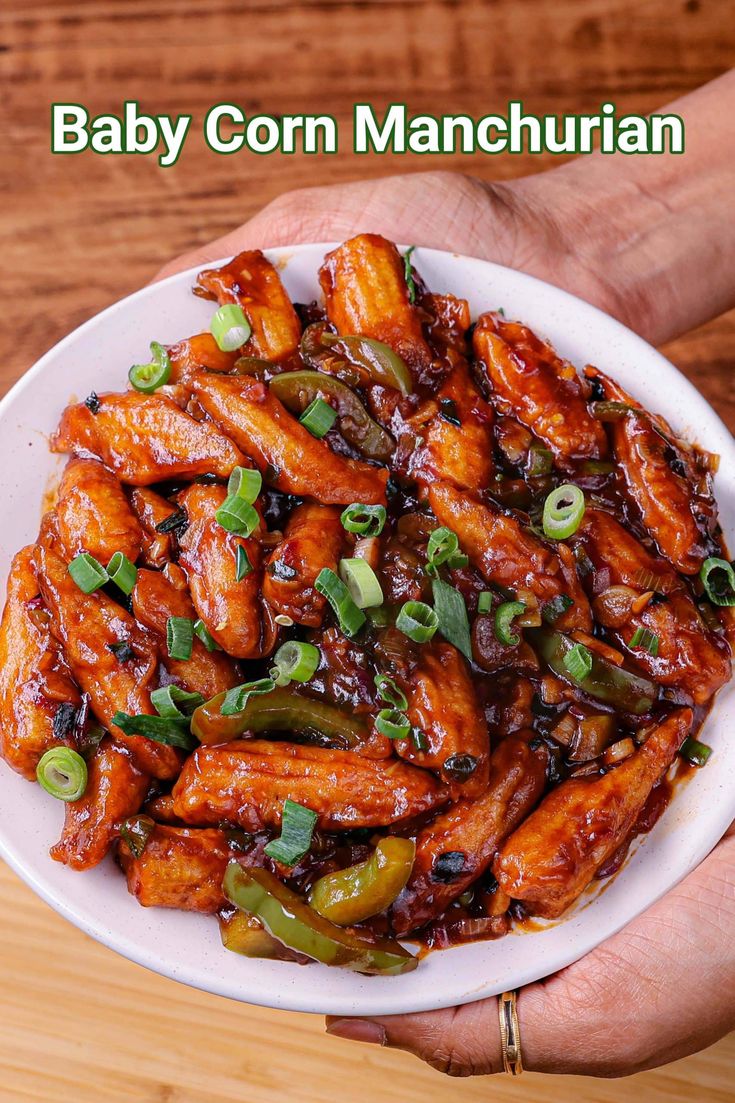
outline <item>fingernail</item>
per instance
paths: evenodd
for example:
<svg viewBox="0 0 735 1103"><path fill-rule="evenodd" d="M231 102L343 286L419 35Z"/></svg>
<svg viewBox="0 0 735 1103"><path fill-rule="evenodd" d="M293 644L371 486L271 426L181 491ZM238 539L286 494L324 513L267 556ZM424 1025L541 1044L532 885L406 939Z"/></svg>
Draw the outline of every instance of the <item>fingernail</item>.
<svg viewBox="0 0 735 1103"><path fill-rule="evenodd" d="M370 1021L358 1019L339 1019L327 1025L326 1032L331 1035L366 1043L385 1045L386 1041L386 1031L380 1024Z"/></svg>

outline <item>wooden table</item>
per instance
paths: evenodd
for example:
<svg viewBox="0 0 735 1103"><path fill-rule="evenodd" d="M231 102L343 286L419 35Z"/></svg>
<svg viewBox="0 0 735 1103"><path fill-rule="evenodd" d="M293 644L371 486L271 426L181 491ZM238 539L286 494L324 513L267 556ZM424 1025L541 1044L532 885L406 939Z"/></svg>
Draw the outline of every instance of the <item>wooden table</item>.
<svg viewBox="0 0 735 1103"><path fill-rule="evenodd" d="M649 110L722 72L735 58L735 5L729 0L553 0L258 0L244 5L208 0L189 5L165 0L6 0L0 20L3 90L0 228L3 240L0 280L6 320L0 340L0 383L6 388L65 332L149 278L169 256L219 235L288 187L448 166L499 178L549 167L547 158L403 158L307 157L214 156L193 133L178 164L164 171L146 157L52 157L49 152L49 102L84 102L92 112L119 111L125 98L137 98L149 112L192 111L198 128L207 107L222 100L240 102L248 112L324 112L336 115L346 134L353 100L368 100L379 109L400 98L414 111L485 113L520 95L533 112L590 111L606 98L635 111ZM679 1064L620 1083L527 1075L520 1084L503 1079L450 1082L404 1055L325 1038L320 1019L241 1006L195 992L142 970L94 943L49 910L6 868L0 868L0 962L4 1003L0 1036L0 1102L5 1103L236 1103L271 1103L275 1100L426 1103L496 1099L620 1101L634 1094L645 1101L735 1100L735 1037ZM730 377L735 319L730 314L666 349L733 427L735 396Z"/></svg>

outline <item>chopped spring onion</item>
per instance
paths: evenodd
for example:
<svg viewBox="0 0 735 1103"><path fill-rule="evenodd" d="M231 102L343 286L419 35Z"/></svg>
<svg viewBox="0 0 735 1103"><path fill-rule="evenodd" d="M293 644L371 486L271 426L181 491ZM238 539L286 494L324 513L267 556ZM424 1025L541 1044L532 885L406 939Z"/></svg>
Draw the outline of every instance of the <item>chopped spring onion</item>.
<svg viewBox="0 0 735 1103"><path fill-rule="evenodd" d="M179 506L161 522L155 526L155 531L163 535L175 532L179 535L188 528L188 515L184 507Z"/></svg>
<svg viewBox="0 0 735 1103"><path fill-rule="evenodd" d="M375 721L375 728L381 734L391 739L404 739L409 735L411 728L410 722L407 716L402 712L396 709L383 709L378 714Z"/></svg>
<svg viewBox="0 0 735 1103"><path fill-rule="evenodd" d="M701 767L705 765L712 753L712 748L705 744L690 736L685 739L679 751L680 755L691 764L697 766Z"/></svg>
<svg viewBox="0 0 735 1103"><path fill-rule="evenodd" d="M222 701L220 708L221 714L225 716L233 715L243 710L251 696L267 694L273 691L276 682L271 678L263 678L258 680L242 684L227 691Z"/></svg>
<svg viewBox="0 0 735 1103"><path fill-rule="evenodd" d="M169 355L161 344L155 341L150 343L152 358L150 363L133 365L130 369L128 377L133 388L143 393L150 394L168 382L171 372L171 365Z"/></svg>
<svg viewBox="0 0 735 1103"><path fill-rule="evenodd" d="M132 715L118 710L113 717L112 723L128 736L139 735L159 743L190 751L196 746L196 740L189 731L189 718L174 718L144 714Z"/></svg>
<svg viewBox="0 0 735 1103"><path fill-rule="evenodd" d="M295 866L308 851L311 845L314 831L317 821L317 812L286 798L283 808L280 838L269 841L264 850L265 854L272 859L288 866Z"/></svg>
<svg viewBox="0 0 735 1103"><path fill-rule="evenodd" d="M289 640L280 646L276 652L274 658L275 668L281 677L288 681L307 682L312 678L320 662L321 654L319 648L311 643Z"/></svg>
<svg viewBox="0 0 735 1103"><path fill-rule="evenodd" d="M417 750L422 751L428 750L428 739L425 733L421 729L413 728L411 732L411 738L414 745Z"/></svg>
<svg viewBox="0 0 735 1103"><path fill-rule="evenodd" d="M360 503L351 503L343 512L341 516L341 522L346 531L372 537L380 535L386 522L387 514L386 508L381 505L364 505Z"/></svg>
<svg viewBox="0 0 735 1103"><path fill-rule="evenodd" d="M445 527L440 527L432 532L427 545L427 573L434 576L438 575L438 567L446 563L451 567L465 566L468 558L459 551L458 537L453 531Z"/></svg>
<svg viewBox="0 0 735 1103"><path fill-rule="evenodd" d="M544 604L541 609L542 617L547 623L552 624L556 622L574 603L573 599L567 595L563 594L555 597Z"/></svg>
<svg viewBox="0 0 735 1103"><path fill-rule="evenodd" d="M384 598L380 583L374 571L364 559L358 558L342 559L339 564L339 574L357 607L361 609L376 607L382 605Z"/></svg>
<svg viewBox="0 0 735 1103"><path fill-rule="evenodd" d="M408 292L409 303L414 304L416 300L416 287L410 258L416 247L415 245L411 245L407 250L403 257L404 263L404 274Z"/></svg>
<svg viewBox="0 0 735 1103"><path fill-rule="evenodd" d="M317 591L327 598L338 620L341 629L346 636L354 636L362 627L366 620L365 614L358 607L353 600L347 587L330 568L323 568L317 577L314 584Z"/></svg>
<svg viewBox="0 0 735 1103"><path fill-rule="evenodd" d="M515 647L522 641L520 635L511 631L511 625L514 618L522 614L526 608L524 602L508 601L499 605L495 612L495 634L498 640L506 646Z"/></svg>
<svg viewBox="0 0 735 1103"><path fill-rule="evenodd" d="M227 487L228 495L243 499L248 504L254 503L261 491L262 485L262 475L257 469L247 468L236 466L230 475Z"/></svg>
<svg viewBox="0 0 735 1103"><path fill-rule="evenodd" d="M317 439L323 438L333 426L338 416L337 411L328 403L318 396L308 406L299 419L300 423Z"/></svg>
<svg viewBox="0 0 735 1103"><path fill-rule="evenodd" d="M236 581L241 581L253 572L253 567L246 550L242 545L238 545L236 556Z"/></svg>
<svg viewBox="0 0 735 1103"><path fill-rule="evenodd" d="M167 644L167 653L173 660L187 661L191 658L193 643L193 622L188 618L172 616L168 618L166 630Z"/></svg>
<svg viewBox="0 0 735 1103"><path fill-rule="evenodd" d="M525 472L527 477L538 477L550 474L553 468L553 457L551 451L538 445L532 445L529 450L526 465Z"/></svg>
<svg viewBox="0 0 735 1103"><path fill-rule="evenodd" d="M592 657L590 651L582 644L577 643L563 656L563 664L567 672L572 679L577 682L581 682L588 677L592 669Z"/></svg>
<svg viewBox="0 0 735 1103"><path fill-rule="evenodd" d="M160 687L151 692L151 702L159 716L169 719L183 719L192 714L195 709L205 702L201 693L187 691L173 684Z"/></svg>
<svg viewBox="0 0 735 1103"><path fill-rule="evenodd" d="M247 537L258 528L260 521L259 515L252 505L235 495L229 494L215 513L215 519L225 530L234 534Z"/></svg>
<svg viewBox="0 0 735 1103"><path fill-rule="evenodd" d="M478 597L478 613L483 614L491 611L492 607L493 594L489 591L482 591Z"/></svg>
<svg viewBox="0 0 735 1103"><path fill-rule="evenodd" d="M107 571L95 558L88 553L84 552L75 557L68 565L68 571L78 588L86 594L90 594L105 584L109 579Z"/></svg>
<svg viewBox="0 0 735 1103"><path fill-rule="evenodd" d="M247 342L252 332L251 326L241 306L237 304L225 304L218 309L213 316L210 325L210 330L220 350L227 352L235 351Z"/></svg>
<svg viewBox="0 0 735 1103"><path fill-rule="evenodd" d="M198 619L194 624L193 628L193 632L202 643L208 652L213 652L221 649L214 639L206 626L202 620Z"/></svg>
<svg viewBox="0 0 735 1103"><path fill-rule="evenodd" d="M604 401L596 401L591 404L591 410L594 417L603 422L611 422L620 420L635 408L631 405L620 401L602 400Z"/></svg>
<svg viewBox="0 0 735 1103"><path fill-rule="evenodd" d="M721 558L709 557L703 564L700 571L700 578L708 597L713 604L722 607L735 606L735 570L732 564Z"/></svg>
<svg viewBox="0 0 735 1103"><path fill-rule="evenodd" d="M77 752L67 746L55 746L46 751L39 760L36 770L37 780L44 790L57 799L70 802L80 799L86 790L88 775L87 765L84 758Z"/></svg>
<svg viewBox="0 0 735 1103"><path fill-rule="evenodd" d="M437 617L439 630L446 640L451 643L470 661L472 660L472 650L468 617L465 600L462 594L455 588L441 580L435 579L432 583L435 613Z"/></svg>
<svg viewBox="0 0 735 1103"><path fill-rule="evenodd" d="M124 820L120 826L120 835L136 859L140 858L156 825L151 817L143 815L136 815Z"/></svg>
<svg viewBox="0 0 735 1103"><path fill-rule="evenodd" d="M118 550L112 556L107 567L108 578L117 585L120 590L127 595L131 594L136 582L137 574L137 569L130 559Z"/></svg>
<svg viewBox="0 0 735 1103"><path fill-rule="evenodd" d="M572 535L578 528L585 511L585 502L584 495L581 489L573 484L563 484L551 492L547 497L544 504L542 521L544 534L549 538L562 540Z"/></svg>
<svg viewBox="0 0 735 1103"><path fill-rule="evenodd" d="M384 674L377 674L374 680L380 698L393 708L403 712L407 707L407 700L404 694L393 679Z"/></svg>
<svg viewBox="0 0 735 1103"><path fill-rule="evenodd" d="M639 649L647 651L651 656L655 657L658 655L659 643L659 636L646 628L638 627L630 641L629 647L633 649Z"/></svg>
<svg viewBox="0 0 735 1103"><path fill-rule="evenodd" d="M400 610L396 619L395 625L402 633L415 642L420 643L428 642L435 634L439 626L439 621L436 611L427 604L419 601L409 601L404 604Z"/></svg>

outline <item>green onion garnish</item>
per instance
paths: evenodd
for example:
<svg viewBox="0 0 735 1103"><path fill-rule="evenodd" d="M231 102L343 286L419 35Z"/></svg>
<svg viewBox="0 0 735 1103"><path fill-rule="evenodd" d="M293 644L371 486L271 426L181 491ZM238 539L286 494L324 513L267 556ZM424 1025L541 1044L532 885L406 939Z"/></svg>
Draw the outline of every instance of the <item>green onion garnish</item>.
<svg viewBox="0 0 735 1103"><path fill-rule="evenodd" d="M253 571L253 567L250 561L247 551L242 545L238 545L236 556L236 581L241 581Z"/></svg>
<svg viewBox="0 0 735 1103"><path fill-rule="evenodd" d="M577 531L585 511L585 502L584 495L581 489L573 484L563 484L551 492L547 497L544 504L542 521L544 534L549 538L562 540L567 538Z"/></svg>
<svg viewBox="0 0 735 1103"><path fill-rule="evenodd" d="M367 562L360 558L342 559L339 564L339 576L345 584L355 604L361 609L376 607L382 605L384 598L380 583L375 573Z"/></svg>
<svg viewBox="0 0 735 1103"><path fill-rule="evenodd" d="M172 616L168 618L166 631L167 643L167 650L169 657L175 660L187 661L191 658L193 643L193 622L188 618Z"/></svg>
<svg viewBox="0 0 735 1103"><path fill-rule="evenodd" d="M647 651L651 656L655 657L658 655L659 643L659 639L658 635L643 627L638 627L630 641L628 646L632 649L636 648Z"/></svg>
<svg viewBox="0 0 735 1103"><path fill-rule="evenodd" d="M147 394L153 393L168 382L171 372L171 365L169 355L160 343L153 341L150 345L152 360L146 364L136 364L131 367L128 376L130 382L134 389Z"/></svg>
<svg viewBox="0 0 735 1103"><path fill-rule="evenodd" d="M722 607L735 606L735 571L732 564L722 558L710 557L703 564L700 571L700 578L708 597L713 604Z"/></svg>
<svg viewBox="0 0 735 1103"><path fill-rule="evenodd" d="M381 505L366 505L359 503L351 503L343 512L341 516L341 522L346 531L371 537L380 535L386 522L387 514L386 508Z"/></svg>
<svg viewBox="0 0 735 1103"><path fill-rule="evenodd" d="M620 420L625 417L635 408L623 402L610 400L600 400L592 403L590 407L593 416L599 420L605 422L612 422Z"/></svg>
<svg viewBox="0 0 735 1103"><path fill-rule="evenodd" d="M155 531L161 534L167 534L176 532L179 536L185 531L189 524L188 515L184 507L179 506L161 522L155 526Z"/></svg>
<svg viewBox="0 0 735 1103"><path fill-rule="evenodd" d="M244 345L251 335L251 326L241 306L237 304L225 304L218 309L213 316L210 325L210 330L220 350L227 352L234 351Z"/></svg>
<svg viewBox="0 0 735 1103"><path fill-rule="evenodd" d="M249 504L253 504L262 490L262 475L257 469L235 466L229 478L227 488L228 495L242 499Z"/></svg>
<svg viewBox="0 0 735 1103"><path fill-rule="evenodd" d="M393 708L403 712L407 707L407 698L395 681L395 680L384 674L379 674L375 676L374 681L380 698Z"/></svg>
<svg viewBox="0 0 735 1103"><path fill-rule="evenodd" d="M68 565L68 571L78 588L86 594L90 594L105 584L109 579L107 571L95 558L88 553L84 552L75 557Z"/></svg>
<svg viewBox="0 0 735 1103"><path fill-rule="evenodd" d="M416 287L410 258L416 247L415 245L411 245L407 250L403 257L404 263L404 274L408 292L409 303L414 304L416 300Z"/></svg>
<svg viewBox="0 0 735 1103"><path fill-rule="evenodd" d="M112 556L107 567L107 573L110 580L114 582L123 593L130 595L135 586L137 575L137 569L130 559L118 550Z"/></svg>
<svg viewBox="0 0 735 1103"><path fill-rule="evenodd" d="M458 590L442 580L436 579L432 583L434 602L434 607L438 620L438 625L440 633L461 652L469 661L473 659L468 616L464 597Z"/></svg>
<svg viewBox="0 0 735 1103"><path fill-rule="evenodd" d="M561 594L543 604L541 612L543 618L547 623L552 624L556 622L574 603L573 599L567 595Z"/></svg>
<svg viewBox="0 0 735 1103"><path fill-rule="evenodd" d="M538 445L532 445L529 451L525 472L527 477L537 477L550 474L553 468L553 457L551 451Z"/></svg>
<svg viewBox="0 0 735 1103"><path fill-rule="evenodd" d="M317 820L317 813L287 798L283 807L280 837L269 842L264 849L264 853L272 859L288 866L294 866L309 850Z"/></svg>
<svg viewBox="0 0 735 1103"><path fill-rule="evenodd" d="M404 604L400 610L396 619L395 626L410 639L418 643L426 643L433 637L439 626L439 620L436 612L428 604L418 601L409 601Z"/></svg>
<svg viewBox="0 0 735 1103"><path fill-rule="evenodd" d="M317 439L321 439L329 432L337 418L337 412L326 402L318 396L307 407L299 419L300 423Z"/></svg>
<svg viewBox="0 0 735 1103"><path fill-rule="evenodd" d="M220 709L221 714L225 716L233 715L243 710L251 696L269 694L275 687L275 681L271 678L263 678L258 680L242 684L229 690L224 696Z"/></svg>
<svg viewBox="0 0 735 1103"><path fill-rule="evenodd" d="M194 633L202 643L208 652L213 652L221 649L214 639L206 626L202 620L198 619L194 624L193 629Z"/></svg>
<svg viewBox="0 0 735 1103"><path fill-rule="evenodd" d="M215 519L224 529L236 535L249 536L257 529L260 523L259 515L252 505L235 495L229 494L223 503L215 512Z"/></svg>
<svg viewBox="0 0 735 1103"><path fill-rule="evenodd" d="M293 640L289 640L280 646L274 655L274 665L280 677L286 680L285 685L288 681L307 682L313 677L321 658L321 653L318 647L312 644Z"/></svg>
<svg viewBox="0 0 735 1103"><path fill-rule="evenodd" d="M70 802L80 799L86 790L88 775L87 765L84 758L77 751L65 746L55 746L46 751L39 760L36 770L37 780L44 790L57 799Z"/></svg>
<svg viewBox="0 0 735 1103"><path fill-rule="evenodd" d="M575 681L580 683L588 677L592 669L592 657L590 651L582 644L576 643L563 657L563 664L570 677Z"/></svg>
<svg viewBox="0 0 735 1103"><path fill-rule="evenodd" d="M478 613L483 614L491 611L492 607L493 594L489 591L482 591L478 597Z"/></svg>
<svg viewBox="0 0 735 1103"><path fill-rule="evenodd" d="M429 745L427 736L421 729L413 728L411 734L412 741L416 749L420 751L427 751Z"/></svg>
<svg viewBox="0 0 735 1103"><path fill-rule="evenodd" d="M381 734L391 739L404 739L409 735L411 728L410 722L407 716L402 712L396 709L383 709L378 714L375 721L375 728Z"/></svg>
<svg viewBox="0 0 735 1103"><path fill-rule="evenodd" d="M431 534L427 546L427 572L435 577L438 573L438 567L445 563L452 567L467 565L467 557L459 552L458 538L453 531L445 527L440 527Z"/></svg>
<svg viewBox="0 0 735 1103"><path fill-rule="evenodd" d="M705 744L690 736L685 739L679 751L680 755L687 760L690 764L700 767L705 765L712 753L712 748Z"/></svg>
<svg viewBox="0 0 735 1103"><path fill-rule="evenodd" d="M318 592L327 598L338 620L341 629L346 636L354 636L364 624L366 619L365 615L354 602L346 586L330 568L323 568L317 577L314 584Z"/></svg>
<svg viewBox="0 0 735 1103"><path fill-rule="evenodd" d="M156 825L151 817L143 815L131 816L120 824L120 836L133 854L135 858L140 858Z"/></svg>
<svg viewBox="0 0 735 1103"><path fill-rule="evenodd" d="M526 609L525 603L516 601L508 601L500 604L495 611L495 634L498 640L506 646L515 647L522 641L520 635L511 631L511 625L514 618L521 615Z"/></svg>
<svg viewBox="0 0 735 1103"><path fill-rule="evenodd" d="M156 742L189 751L195 747L197 742L189 731L189 718L181 719L144 714L132 715L118 710L113 717L113 725L118 727L123 733L129 736L139 735Z"/></svg>
<svg viewBox="0 0 735 1103"><path fill-rule="evenodd" d="M173 684L160 687L151 692L151 702L159 716L168 719L184 719L192 714L194 710L204 703L204 698L200 693L187 691Z"/></svg>

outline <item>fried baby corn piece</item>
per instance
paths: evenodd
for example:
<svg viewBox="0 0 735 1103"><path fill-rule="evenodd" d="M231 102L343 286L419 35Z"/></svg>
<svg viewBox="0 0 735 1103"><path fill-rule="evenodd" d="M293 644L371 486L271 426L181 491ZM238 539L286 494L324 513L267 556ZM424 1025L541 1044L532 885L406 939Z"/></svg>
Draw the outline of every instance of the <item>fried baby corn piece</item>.
<svg viewBox="0 0 735 1103"><path fill-rule="evenodd" d="M482 366L494 393L512 407L514 415L550 448L559 467L569 469L571 461L598 459L606 455L607 441L602 424L590 414L581 382L573 366L560 358L549 344L542 341L529 329L520 323L505 321L499 314L491 312L480 316L473 335L474 354Z"/></svg>
<svg viewBox="0 0 735 1103"><path fill-rule="evenodd" d="M541 606L561 595L568 595L574 604L556 620L555 625L560 629L580 629L587 632L591 631L592 619L587 599L579 583L571 556L565 553L561 544L558 555L529 532L525 531L515 517L500 511L497 507L480 503L446 483L436 483L429 488L429 503L440 524L449 528L457 534L461 548L488 582L517 594L522 601L524 592L533 595Z"/></svg>
<svg viewBox="0 0 735 1103"><path fill-rule="evenodd" d="M35 565L42 596L52 616L54 633L61 641L74 678L83 691L89 694L93 711L100 722L131 751L140 769L158 778L171 778L179 772L179 755L173 748L136 735L127 737L111 722L117 710L133 714L154 714L149 691L154 682L158 664L158 649L153 638L119 605L100 591L85 595L73 581L64 562L50 549L39 547L35 553ZM134 656L126 661L119 658L110 648L122 642L128 642Z"/></svg>
<svg viewBox="0 0 735 1103"><path fill-rule="evenodd" d="M257 535L245 538L229 533L216 521L215 514L227 497L226 489L218 485L209 486L192 484L179 498L188 515L191 524L180 539L180 564L185 570L194 607L217 643L232 656L243 659L259 658L272 649L277 631L268 610L262 605L260 596L262 580L262 548ZM237 581L237 555L239 546L245 550L252 569L243 579Z"/></svg>
<svg viewBox="0 0 735 1103"><path fill-rule="evenodd" d="M142 569L137 572L136 583L132 593L133 609L136 619L155 634L162 649L165 645L168 618L179 617L195 621L197 615L186 586L179 588L161 573ZM165 656L165 666L177 683L190 692L197 692L207 699L238 684L239 676L233 660L222 651L209 652L199 638L193 637L191 659L184 661Z"/></svg>
<svg viewBox="0 0 735 1103"><path fill-rule="evenodd" d="M694 491L686 476L675 471L677 454L663 431L664 423L639 407L626 392L596 368L588 367L585 375L603 385L607 399L628 404L632 409L610 425L619 483L623 492L637 509L643 524L662 554L681 573L689 575L697 573L709 553L706 538L693 512L695 501ZM706 512L711 512L711 503L706 503Z"/></svg>
<svg viewBox="0 0 735 1103"><path fill-rule="evenodd" d="M192 378L191 387L201 405L217 425L235 441L267 476L272 485L282 492L313 498L325 504L347 504L357 501L367 504L385 503L385 491L388 475L387 470L341 456L333 452L325 441L317 439L291 415L265 384L255 379L200 375Z"/></svg>
<svg viewBox="0 0 735 1103"><path fill-rule="evenodd" d="M171 560L173 549L173 538L171 533L162 533L157 530L157 526L168 520L177 509L169 501L148 487L133 489L130 495L130 503L141 525L143 536L142 549L144 561L150 566L161 567Z"/></svg>
<svg viewBox="0 0 735 1103"><path fill-rule="evenodd" d="M127 392L99 396L99 408L95 414L83 403L69 406L63 412L59 427L51 440L51 451L98 457L124 482L138 487L179 477L189 478L208 473L227 478L235 466L243 462L242 453L209 422L198 422L166 396Z"/></svg>
<svg viewBox="0 0 735 1103"><path fill-rule="evenodd" d="M665 560L652 556L626 528L604 511L588 509L575 537L581 544L594 566L609 571L610 585L630 588L630 604L652 589L659 591L636 612L622 604L619 615L606 607L603 593L593 602L596 618L611 634L621 646L629 649L631 658L638 667L662 685L677 687L685 692L695 704L704 705L731 676L731 662L729 646L725 640L720 640L707 629L696 606L680 579ZM655 656L643 648L629 648L638 628L648 630L657 637Z"/></svg>
<svg viewBox="0 0 735 1103"><path fill-rule="evenodd" d="M67 464L59 488L56 510L59 537L67 559L71 560L81 552L88 552L105 566L116 551L120 551L135 563L141 552L143 541L143 531L115 474L96 459L73 458Z"/></svg>
<svg viewBox="0 0 735 1103"><path fill-rule="evenodd" d="M483 792L487 786L489 765L489 735L484 715L478 703L467 664L458 650L447 642L435 641L420 648L419 661L407 688L408 702L408 717L412 726L425 734L428 745L426 750L418 750L410 738L396 743L397 752L403 758L436 773L452 790L455 796L474 797Z"/></svg>
<svg viewBox="0 0 735 1103"><path fill-rule="evenodd" d="M88 762L88 783L84 794L79 800L65 804L65 821L60 840L49 850L52 858L77 870L89 869L102 861L118 833L120 821L137 812L142 803L149 784L149 777L140 770L129 748L108 737L98 746Z"/></svg>
<svg viewBox="0 0 735 1103"><path fill-rule="evenodd" d="M39 588L34 569L34 546L27 546L17 553L12 562L7 585L7 596L0 627L0 752L7 763L18 773L30 780L35 780L38 761L51 746L65 741L61 735L54 732L54 719L60 705L68 703L75 707L80 704L80 696L60 647L50 631L51 617L37 600Z"/></svg>
<svg viewBox="0 0 735 1103"><path fill-rule="evenodd" d="M275 268L259 250L241 252L222 268L205 270L198 275L197 287L206 297L216 299L220 304L239 303L252 328L252 335L237 354L260 357L272 361L282 361L298 350L301 334L300 321Z"/></svg>
<svg viewBox="0 0 735 1103"><path fill-rule="evenodd" d="M266 565L263 583L263 596L276 613L288 616L296 623L317 628L321 623L327 599L316 591L314 583L322 568L327 567L336 572L344 539L339 508L313 503L305 503L296 507L289 517L282 541L272 552Z"/></svg>
<svg viewBox="0 0 735 1103"><path fill-rule="evenodd" d="M237 359L241 354L240 350L229 352L221 350L211 332L203 332L167 347L171 367L171 371L168 383L172 385L187 382L191 376L203 370L224 373L231 371Z"/></svg>
<svg viewBox="0 0 735 1103"><path fill-rule="evenodd" d="M250 740L214 746L201 746L189 757L173 789L175 813L186 823L208 825L229 821L251 831L280 828L283 803L288 798L317 812L319 828L332 831L399 823L429 811L448 799L448 791L431 774L407 764L369 758L345 751L258 740Z"/></svg>
<svg viewBox="0 0 735 1103"><path fill-rule="evenodd" d="M666 774L691 726L693 715L689 708L675 711L653 731L635 753L604 775L566 780L548 794L538 807L505 842L493 865L493 871L501 888L514 899L521 900L529 914L550 918L558 917L575 901L607 859L627 840L654 785Z"/></svg>
<svg viewBox="0 0 735 1103"><path fill-rule="evenodd" d="M491 756L489 782L484 792L474 800L461 800L439 815L418 834L413 869L407 885L393 906L391 914L393 929L399 936L423 926L438 916L478 878L488 869L500 843L528 814L540 798L546 782L546 754L543 748L531 750L526 739L514 736L503 741ZM463 855L462 872L446 881L436 860L448 853Z"/></svg>
<svg viewBox="0 0 735 1103"><path fill-rule="evenodd" d="M222 890L225 869L230 856L224 831L216 829L191 829L156 824L139 856L134 855L124 840L119 841L118 858L127 878L128 889L143 907L166 907L214 915L227 902Z"/></svg>
<svg viewBox="0 0 735 1103"><path fill-rule="evenodd" d="M408 365L415 380L431 366L433 354L423 333L420 312L410 301L403 259L393 243L376 234L361 234L345 242L326 256L318 275L324 294L328 318L340 335L358 335L378 340L391 347Z"/></svg>

